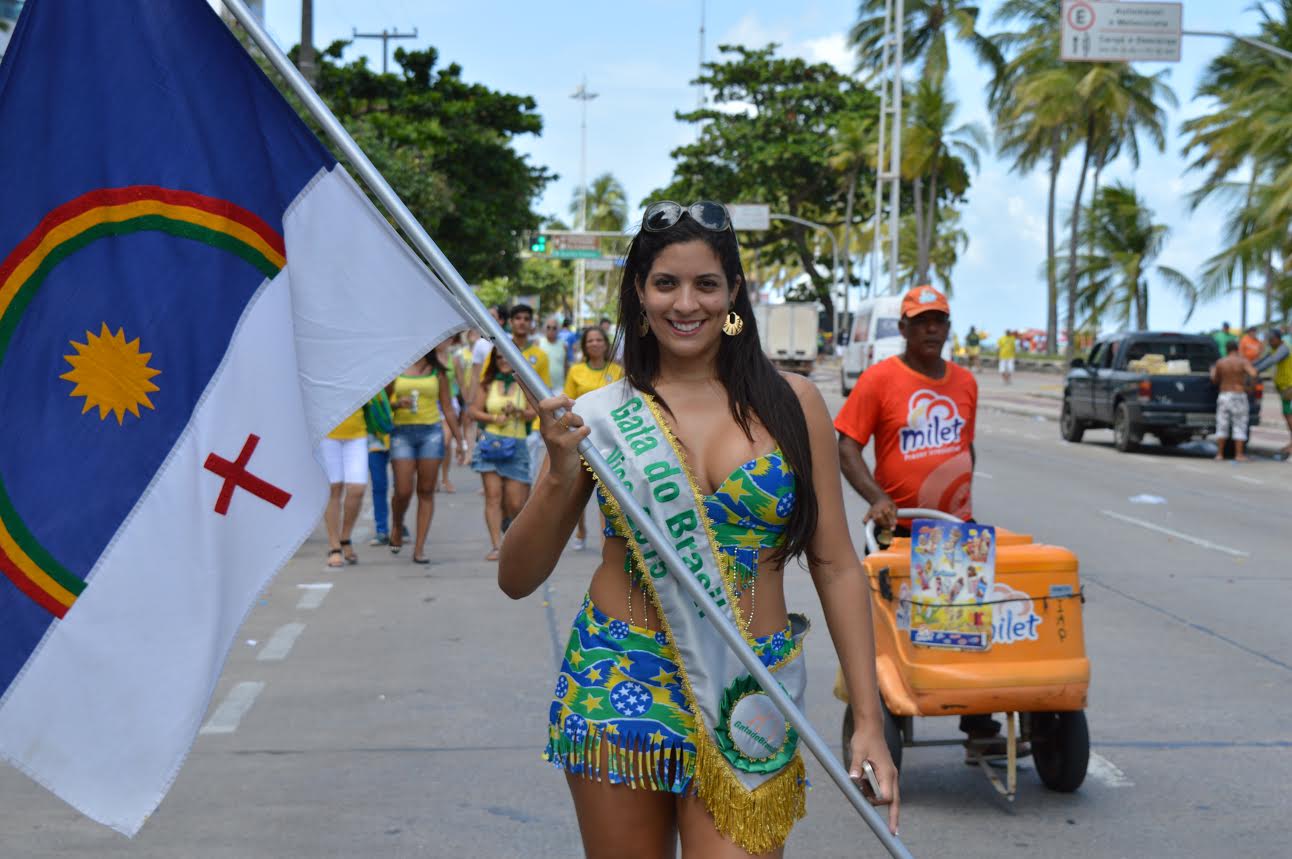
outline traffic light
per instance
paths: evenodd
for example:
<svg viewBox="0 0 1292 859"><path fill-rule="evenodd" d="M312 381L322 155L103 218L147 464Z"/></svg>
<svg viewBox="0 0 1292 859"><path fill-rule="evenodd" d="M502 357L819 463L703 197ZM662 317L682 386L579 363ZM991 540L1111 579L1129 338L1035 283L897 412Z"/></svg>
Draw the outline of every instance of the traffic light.
<svg viewBox="0 0 1292 859"><path fill-rule="evenodd" d="M547 250L548 236L544 234L534 234L531 238L530 249L531 253L540 254L546 254Z"/></svg>

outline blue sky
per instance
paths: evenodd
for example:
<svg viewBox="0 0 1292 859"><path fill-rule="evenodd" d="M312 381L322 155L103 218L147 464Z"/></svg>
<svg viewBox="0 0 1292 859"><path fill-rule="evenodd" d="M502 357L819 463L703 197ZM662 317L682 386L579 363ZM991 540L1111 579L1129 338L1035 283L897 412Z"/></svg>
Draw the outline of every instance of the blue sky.
<svg viewBox="0 0 1292 859"><path fill-rule="evenodd" d="M560 176L540 200L539 211L565 218L579 175L579 103L569 97L584 76L598 97L588 104L588 176L610 171L625 185L633 205L671 178L670 150L695 136L691 128L674 120L673 112L693 108L698 94L692 85L699 58L700 0L647 0L635 3L547 2L431 0L315 0L315 43L320 45L359 32L418 29L419 38L390 43L407 47L436 46L443 62L459 62L466 78L509 92L534 96L546 127L541 138L519 139L519 148ZM1044 259L1046 178L1043 171L1020 177L989 155L974 183L962 220L972 240L954 274L953 312L958 330L972 323L988 329L1043 327L1045 310L1041 267ZM1198 181L1180 154L1179 124L1207 108L1192 97L1201 70L1226 44L1221 38L1185 37L1182 62L1168 66L1181 108L1170 112L1170 134L1166 153L1146 152L1138 171L1122 161L1105 171L1105 181L1131 181L1172 233L1159 262L1193 275L1217 248L1222 212L1214 207L1191 212L1183 199ZM856 17L856 0L807 0L792 4L767 0L707 0L707 58L715 59L719 43L782 44L782 52L853 68L845 37ZM1240 320L1237 296L1201 307L1186 325L1183 305L1154 280L1149 318L1152 327L1200 329ZM1256 18L1243 0L1184 0L1186 29L1254 31ZM962 120L987 124L983 96L987 76L965 51L953 50L951 69ZM299 41L300 0L265 0L267 26L284 47ZM1072 156L1060 177L1059 200L1070 206L1080 164ZM381 63L379 40L361 40L347 50L347 59L366 53L375 68ZM1264 308L1256 298L1249 305L1249 319L1260 321ZM1163 67L1145 64L1146 73Z"/></svg>

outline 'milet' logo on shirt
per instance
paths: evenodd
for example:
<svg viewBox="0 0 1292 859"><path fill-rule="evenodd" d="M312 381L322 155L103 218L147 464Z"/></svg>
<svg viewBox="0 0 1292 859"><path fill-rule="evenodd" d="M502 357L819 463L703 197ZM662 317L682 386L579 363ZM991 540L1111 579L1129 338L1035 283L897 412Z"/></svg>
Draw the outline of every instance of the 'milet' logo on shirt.
<svg viewBox="0 0 1292 859"><path fill-rule="evenodd" d="M927 389L921 389L912 395L908 404L908 417L905 426L899 430L900 449L903 454L907 454L959 444L966 421L959 414L956 402Z"/></svg>

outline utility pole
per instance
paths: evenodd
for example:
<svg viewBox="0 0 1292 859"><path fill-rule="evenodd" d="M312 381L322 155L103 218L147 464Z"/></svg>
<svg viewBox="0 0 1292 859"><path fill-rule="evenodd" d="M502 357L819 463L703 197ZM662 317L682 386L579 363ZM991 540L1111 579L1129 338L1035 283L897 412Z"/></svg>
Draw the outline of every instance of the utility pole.
<svg viewBox="0 0 1292 859"><path fill-rule="evenodd" d="M699 53L698 76L702 76L704 72L703 68L705 60L705 39L706 33L705 29L706 17L706 0L701 0L701 11L699 35ZM706 92L703 83L699 83L698 88L697 110L704 110L706 103Z"/></svg>
<svg viewBox="0 0 1292 859"><path fill-rule="evenodd" d="M384 29L379 33L360 33L352 27L352 39L369 38L382 40L382 75L386 74L388 67L388 44L391 39L410 39L419 37L416 26L412 33L400 33L397 28L392 32Z"/></svg>
<svg viewBox="0 0 1292 859"><path fill-rule="evenodd" d="M870 294L880 294L879 279L884 255L881 240L883 190L887 184L889 193L889 261L890 273L888 291L895 295L898 288L898 244L900 217L902 98L902 78L904 27L904 0L886 0L880 88L881 101L872 249ZM889 168L885 171L884 160L886 140L890 151Z"/></svg>
<svg viewBox="0 0 1292 859"><path fill-rule="evenodd" d="M570 97L581 101L581 146L580 169L580 216L576 231L584 233L587 229L587 180L586 173L587 139L586 130L587 102L599 96L595 93L590 93L587 89L585 76L579 86ZM576 260L575 319L581 321L583 308L586 272L586 267L583 259Z"/></svg>
<svg viewBox="0 0 1292 859"><path fill-rule="evenodd" d="M301 19L301 34L297 65L302 75L312 87L317 87L317 67L313 42L313 0L302 0Z"/></svg>

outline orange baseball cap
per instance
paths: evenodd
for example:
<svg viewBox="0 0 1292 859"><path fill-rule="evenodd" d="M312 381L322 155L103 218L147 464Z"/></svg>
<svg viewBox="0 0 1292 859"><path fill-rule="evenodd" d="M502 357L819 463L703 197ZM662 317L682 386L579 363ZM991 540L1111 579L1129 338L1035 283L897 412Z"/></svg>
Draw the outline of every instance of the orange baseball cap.
<svg viewBox="0 0 1292 859"><path fill-rule="evenodd" d="M906 318L911 318L930 311L940 311L950 315L950 309L946 297L931 286L923 285L912 288L904 295L901 305L901 317Z"/></svg>

